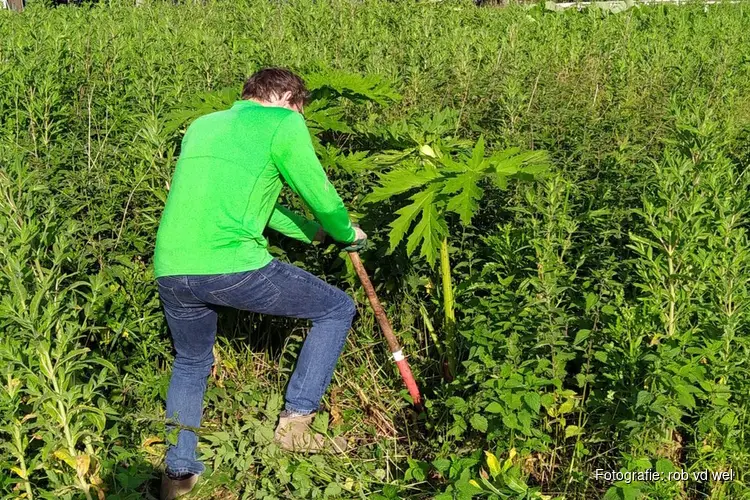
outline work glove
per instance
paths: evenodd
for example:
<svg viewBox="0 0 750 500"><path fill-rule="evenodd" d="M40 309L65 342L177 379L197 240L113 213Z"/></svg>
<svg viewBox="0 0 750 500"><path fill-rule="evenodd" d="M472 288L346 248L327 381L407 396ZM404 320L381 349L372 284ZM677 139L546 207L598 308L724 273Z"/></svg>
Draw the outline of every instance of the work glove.
<svg viewBox="0 0 750 500"><path fill-rule="evenodd" d="M364 249L366 245L367 241L367 235L361 229L359 225L355 223L351 223L355 230L355 240L347 245L344 250L348 252L358 252Z"/></svg>

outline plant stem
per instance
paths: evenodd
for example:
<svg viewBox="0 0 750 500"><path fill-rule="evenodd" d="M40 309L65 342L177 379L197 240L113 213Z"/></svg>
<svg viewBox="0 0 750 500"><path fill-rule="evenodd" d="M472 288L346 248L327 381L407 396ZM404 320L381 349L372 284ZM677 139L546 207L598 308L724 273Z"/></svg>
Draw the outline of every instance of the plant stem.
<svg viewBox="0 0 750 500"><path fill-rule="evenodd" d="M456 372L455 322L454 301L451 273L451 268L448 249L448 242L447 237L441 241L440 254L441 272L443 292L443 307L445 316L446 350L448 362L449 375L452 379Z"/></svg>
<svg viewBox="0 0 750 500"><path fill-rule="evenodd" d="M57 403L59 413L68 450L68 454L75 460L77 456L77 452L75 446L75 442L70 431L70 426L68 420L68 414L66 406L62 403L62 394L53 370L51 380L53 387L53 389L58 398ZM84 476L76 466L75 470L77 478L79 482L79 486L84 493L87 500L92 500L89 485Z"/></svg>
<svg viewBox="0 0 750 500"><path fill-rule="evenodd" d="M676 292L674 280L675 269L673 256L674 248L670 246L667 251L668 255L668 259L669 275L668 279L669 287L669 308L667 330L667 336L671 337L675 334L676 311L675 307L676 303Z"/></svg>
<svg viewBox="0 0 750 500"><path fill-rule="evenodd" d="M420 304L420 312L422 316L424 324L428 331L430 336L431 337L441 359L443 357L444 353L443 347L439 341L437 334L433 325L429 318L427 310L423 304Z"/></svg>
<svg viewBox="0 0 750 500"><path fill-rule="evenodd" d="M24 449L21 437L21 432L20 425L16 424L13 429L14 444L18 452L18 459L21 472L22 470L24 483L27 496L30 500L33 499L33 493L28 476L28 472L24 455Z"/></svg>

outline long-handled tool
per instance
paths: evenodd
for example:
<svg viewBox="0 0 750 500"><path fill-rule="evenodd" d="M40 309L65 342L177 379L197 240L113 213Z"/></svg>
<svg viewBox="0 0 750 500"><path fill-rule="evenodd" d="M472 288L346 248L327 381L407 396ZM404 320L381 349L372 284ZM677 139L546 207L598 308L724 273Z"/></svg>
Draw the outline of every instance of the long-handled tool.
<svg viewBox="0 0 750 500"><path fill-rule="evenodd" d="M387 341L394 360L397 366L412 399L415 407L418 411L423 411L422 402L419 390L408 363L403 354L399 343L383 308L376 294L375 290L361 261L359 255L356 251L349 251L349 256L368 298L381 329Z"/></svg>

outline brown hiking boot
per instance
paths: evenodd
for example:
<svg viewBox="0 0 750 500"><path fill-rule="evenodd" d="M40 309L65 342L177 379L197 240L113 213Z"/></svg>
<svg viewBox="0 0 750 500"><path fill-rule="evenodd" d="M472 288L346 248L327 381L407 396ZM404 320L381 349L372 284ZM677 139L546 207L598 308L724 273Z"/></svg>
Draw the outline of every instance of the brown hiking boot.
<svg viewBox="0 0 750 500"><path fill-rule="evenodd" d="M290 414L285 411L280 416L279 423L275 432L275 441L283 450L308 453L315 453L325 450L342 453L346 451L347 443L345 439L341 436L330 438L319 433L315 433L310 426L316 414L302 415Z"/></svg>
<svg viewBox="0 0 750 500"><path fill-rule="evenodd" d="M191 474L175 478L171 477L165 472L162 477L160 497L160 500L173 500L181 496L190 492L194 487L198 480L198 474Z"/></svg>

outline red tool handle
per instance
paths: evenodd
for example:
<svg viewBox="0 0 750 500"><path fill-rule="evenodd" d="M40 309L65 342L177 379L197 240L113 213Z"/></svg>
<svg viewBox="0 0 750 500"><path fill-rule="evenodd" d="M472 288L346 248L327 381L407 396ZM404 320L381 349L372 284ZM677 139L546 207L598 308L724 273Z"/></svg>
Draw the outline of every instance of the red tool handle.
<svg viewBox="0 0 750 500"><path fill-rule="evenodd" d="M403 355L401 348L385 312L376 294L375 290L363 265L357 252L348 252L350 258L365 291L381 329L386 339L395 362L414 403L415 407L421 411L422 407L422 403L419 389L407 361Z"/></svg>

